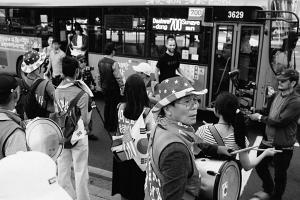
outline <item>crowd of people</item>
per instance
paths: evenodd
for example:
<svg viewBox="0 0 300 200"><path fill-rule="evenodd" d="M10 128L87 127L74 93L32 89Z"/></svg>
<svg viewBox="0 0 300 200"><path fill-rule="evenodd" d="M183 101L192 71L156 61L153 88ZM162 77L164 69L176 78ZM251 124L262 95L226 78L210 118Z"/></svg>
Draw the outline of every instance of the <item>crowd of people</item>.
<svg viewBox="0 0 300 200"><path fill-rule="evenodd" d="M112 195L119 194L123 200L180 200L201 200L200 187L201 181L195 158L209 156L213 159L223 159L236 160L244 170L255 168L262 181L262 190L253 196L262 199L281 200L287 183L287 173L293 153L293 147L296 140L298 121L300 114L300 94L294 89L298 86L299 73L292 69L284 69L278 76L278 92L269 98L268 107L260 113L256 113L246 116L240 110L238 98L229 92L223 92L218 95L215 103L214 112L219 121L215 124L204 124L195 131L192 125L196 123L200 97L207 93L207 89L198 91L192 86L193 80L188 80L180 70L175 38L170 36L167 40L165 53L159 58L155 74L156 79L152 78L152 67L147 63L142 63L132 68L137 72L125 79L120 71L120 67L114 57L116 49L113 43L105 44L105 55L98 63L100 82L104 98L104 127L111 136L113 145L120 143L112 148L113 157ZM96 84L87 66L86 53L87 37L82 34L82 29L76 27L76 34L70 41L71 55L67 56L60 48L60 41L50 36L48 40L49 46L38 52L33 50L24 54L21 67L22 79L6 74L0 74L0 182L8 189L0 190L0 199L16 199L17 194L10 187L22 187L31 183L36 186L28 187L26 191L22 189L25 195L31 194L33 199L66 199L89 200L88 181L88 158L89 152L88 139L91 129L91 115L94 104L92 91ZM64 148L55 163L46 156L36 152L28 152L24 122L39 117L49 118L55 120L54 115L64 119L62 130L64 137ZM249 151L241 151L238 159L230 152L247 148L249 144L245 117L266 124L265 135L259 149L263 149L254 160L249 157ZM11 185L4 182L12 177L16 178L20 174L23 184ZM273 180L268 168L272 161L275 169L275 179ZM30 174L36 178L25 183ZM72 183L72 169L75 179L75 189Z"/></svg>

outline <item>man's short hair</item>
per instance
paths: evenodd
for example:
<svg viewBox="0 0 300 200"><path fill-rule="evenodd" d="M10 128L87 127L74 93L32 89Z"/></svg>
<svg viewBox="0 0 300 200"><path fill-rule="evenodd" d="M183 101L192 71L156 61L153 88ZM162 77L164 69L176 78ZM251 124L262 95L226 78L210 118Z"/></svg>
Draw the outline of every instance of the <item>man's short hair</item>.
<svg viewBox="0 0 300 200"><path fill-rule="evenodd" d="M15 77L12 75L4 73L0 73L0 104L2 105L6 105L10 100L10 96L13 91L19 86L21 85L21 79L19 79Z"/></svg>
<svg viewBox="0 0 300 200"><path fill-rule="evenodd" d="M104 51L105 55L111 55L112 54L115 49L116 51L115 44L111 42L110 42L106 44L105 47Z"/></svg>
<svg viewBox="0 0 300 200"><path fill-rule="evenodd" d="M74 77L74 76L76 72L77 68L79 68L79 64L77 60L74 58L67 56L62 59L62 72L64 76L69 77Z"/></svg>
<svg viewBox="0 0 300 200"><path fill-rule="evenodd" d="M56 43L60 45L60 43L61 43L59 39L55 38L53 38L52 44Z"/></svg>

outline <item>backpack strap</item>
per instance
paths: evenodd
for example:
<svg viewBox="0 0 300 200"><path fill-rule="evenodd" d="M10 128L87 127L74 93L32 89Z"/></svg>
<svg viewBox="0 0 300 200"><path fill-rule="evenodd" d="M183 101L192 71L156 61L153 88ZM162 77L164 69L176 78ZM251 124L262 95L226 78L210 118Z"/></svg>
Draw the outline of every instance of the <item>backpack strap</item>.
<svg viewBox="0 0 300 200"><path fill-rule="evenodd" d="M71 108L72 110L74 106L75 107L80 98L85 94L85 91L81 90L81 92L77 94L77 96L71 101L67 111L68 114L71 110Z"/></svg>
<svg viewBox="0 0 300 200"><path fill-rule="evenodd" d="M30 90L35 91L38 86L44 79L38 79L31 85Z"/></svg>
<svg viewBox="0 0 300 200"><path fill-rule="evenodd" d="M214 138L219 146L225 146L224 142L215 126L213 125L209 125L208 127Z"/></svg>
<svg viewBox="0 0 300 200"><path fill-rule="evenodd" d="M9 118L13 121L20 125L21 125L22 121L22 120L18 115L4 109L0 109L0 113L3 113L7 115L8 117Z"/></svg>

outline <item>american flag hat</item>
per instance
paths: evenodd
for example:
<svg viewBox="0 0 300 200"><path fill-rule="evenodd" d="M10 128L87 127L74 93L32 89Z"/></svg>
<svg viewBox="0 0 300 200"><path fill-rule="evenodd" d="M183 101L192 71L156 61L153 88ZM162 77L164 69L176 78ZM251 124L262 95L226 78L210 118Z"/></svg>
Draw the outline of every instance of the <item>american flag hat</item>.
<svg viewBox="0 0 300 200"><path fill-rule="evenodd" d="M204 89L200 91L196 91L186 78L178 76L172 78L166 79L159 84L159 91L160 98L161 100L153 107L152 111L153 113L158 115L161 109L162 108L167 105L176 100L189 95L192 94L199 95L203 95L207 93L207 89Z"/></svg>
<svg viewBox="0 0 300 200"><path fill-rule="evenodd" d="M46 54L44 53L40 53L34 50L32 50L27 52L26 52L23 57L23 61L21 67L22 71L25 73L30 73L34 71L44 62L46 58Z"/></svg>

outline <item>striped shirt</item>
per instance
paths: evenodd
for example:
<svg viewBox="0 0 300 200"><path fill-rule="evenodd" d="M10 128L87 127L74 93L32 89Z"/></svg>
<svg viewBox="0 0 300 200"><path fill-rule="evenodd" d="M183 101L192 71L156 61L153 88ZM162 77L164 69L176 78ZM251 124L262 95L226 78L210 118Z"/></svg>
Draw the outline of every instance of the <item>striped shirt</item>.
<svg viewBox="0 0 300 200"><path fill-rule="evenodd" d="M217 142L214 138L213 134L210 132L209 127L208 129L209 124L205 124L207 125L200 126L196 132L195 134L199 137L206 143L213 144L217 144ZM235 150L239 150L240 148L236 143L234 135L233 128L230 128L230 133L225 137L224 137L220 134L221 137L226 147L227 147L235 151ZM247 138L245 136L245 143L247 147L249 144L249 142Z"/></svg>

